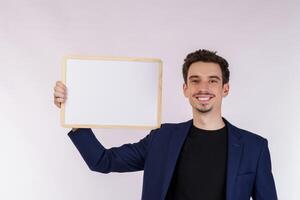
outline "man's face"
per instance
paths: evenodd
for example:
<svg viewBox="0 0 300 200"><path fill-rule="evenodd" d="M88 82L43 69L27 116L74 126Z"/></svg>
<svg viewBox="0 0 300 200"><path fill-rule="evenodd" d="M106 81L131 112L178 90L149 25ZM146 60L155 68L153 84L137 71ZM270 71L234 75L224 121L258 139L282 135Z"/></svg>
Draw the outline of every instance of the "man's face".
<svg viewBox="0 0 300 200"><path fill-rule="evenodd" d="M213 114L221 114L221 108L222 98L228 95L229 89L229 84L227 83L223 85L222 82L222 72L220 67L217 63L203 62L199 61L192 64L190 66L187 77L187 84L183 83L183 89L185 97L189 98L189 101L193 109L193 113L196 112L200 113Z"/></svg>

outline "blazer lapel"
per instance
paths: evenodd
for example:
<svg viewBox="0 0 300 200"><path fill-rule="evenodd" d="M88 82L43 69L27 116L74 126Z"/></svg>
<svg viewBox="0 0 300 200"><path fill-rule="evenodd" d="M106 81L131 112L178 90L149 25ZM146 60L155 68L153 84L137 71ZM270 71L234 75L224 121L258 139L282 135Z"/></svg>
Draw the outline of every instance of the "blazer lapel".
<svg viewBox="0 0 300 200"><path fill-rule="evenodd" d="M223 119L226 124L228 129L228 153L227 166L226 195L226 200L230 200L234 199L234 193L236 181L236 178L238 171L243 148L243 144L240 139L241 139L241 134L239 133L237 128L231 124L224 118Z"/></svg>
<svg viewBox="0 0 300 200"><path fill-rule="evenodd" d="M188 134L190 126L191 126L193 121L192 119L190 120L185 122L175 127L175 130L170 130L172 131L171 135L172 135L170 140L168 153L167 164L166 172L163 185L162 198L163 199L164 199L167 193L170 183L176 164L176 162L180 153L181 149L182 146Z"/></svg>

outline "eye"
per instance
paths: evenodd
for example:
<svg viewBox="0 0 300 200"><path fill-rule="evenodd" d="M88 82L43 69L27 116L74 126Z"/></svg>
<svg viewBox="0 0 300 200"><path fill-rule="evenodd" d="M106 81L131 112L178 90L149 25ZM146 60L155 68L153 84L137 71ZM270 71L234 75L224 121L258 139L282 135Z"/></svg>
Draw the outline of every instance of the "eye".
<svg viewBox="0 0 300 200"><path fill-rule="evenodd" d="M197 83L199 81L197 80L192 80L192 83Z"/></svg>
<svg viewBox="0 0 300 200"><path fill-rule="evenodd" d="M210 80L211 83L217 83L217 81L215 80Z"/></svg>

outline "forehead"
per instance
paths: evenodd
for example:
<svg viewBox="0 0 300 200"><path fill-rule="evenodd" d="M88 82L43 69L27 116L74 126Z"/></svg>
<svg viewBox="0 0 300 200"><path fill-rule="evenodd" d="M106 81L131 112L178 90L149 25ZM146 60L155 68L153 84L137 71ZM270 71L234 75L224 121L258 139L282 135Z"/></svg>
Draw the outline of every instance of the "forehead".
<svg viewBox="0 0 300 200"><path fill-rule="evenodd" d="M220 67L219 64L215 63L207 62L198 61L200 62L196 62L192 64L191 63L188 73L188 78L193 75L196 75L201 77L212 76L219 76L221 79L222 75L222 72Z"/></svg>

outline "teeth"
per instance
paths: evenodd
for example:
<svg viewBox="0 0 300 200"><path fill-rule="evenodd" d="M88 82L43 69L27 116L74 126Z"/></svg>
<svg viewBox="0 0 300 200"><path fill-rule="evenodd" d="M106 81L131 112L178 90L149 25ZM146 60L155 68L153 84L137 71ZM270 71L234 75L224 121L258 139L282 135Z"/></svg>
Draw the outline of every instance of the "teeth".
<svg viewBox="0 0 300 200"><path fill-rule="evenodd" d="M201 101L205 101L210 99L210 97L198 97L197 99Z"/></svg>

